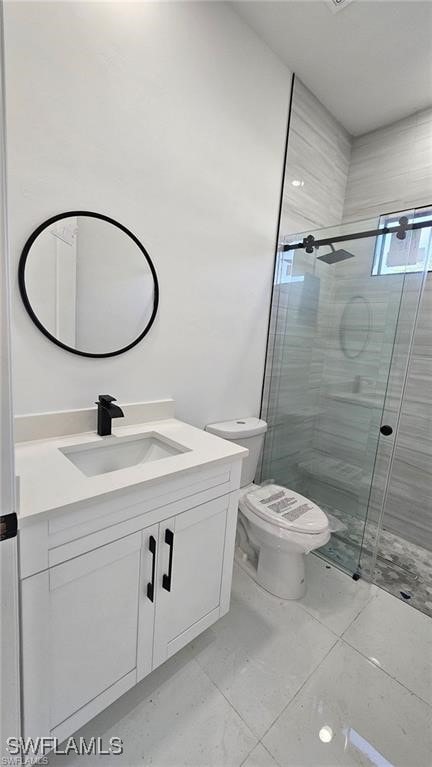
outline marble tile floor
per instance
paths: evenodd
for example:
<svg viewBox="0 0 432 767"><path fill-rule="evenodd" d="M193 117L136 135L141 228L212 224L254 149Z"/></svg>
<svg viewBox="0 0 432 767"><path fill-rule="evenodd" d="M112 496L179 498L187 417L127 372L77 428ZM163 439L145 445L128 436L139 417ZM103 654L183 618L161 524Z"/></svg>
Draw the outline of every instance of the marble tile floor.
<svg viewBox="0 0 432 767"><path fill-rule="evenodd" d="M432 552L416 544L405 540L388 530L382 529L380 537L377 560L373 579L374 583L410 605L432 617ZM323 548L322 553L329 560L338 564L345 570L354 571L359 560L364 522L349 517L347 529L333 535L329 543ZM368 524L364 544L366 551L371 552L375 543L376 529L374 525ZM334 508L328 509L330 513L346 522L346 515Z"/></svg>
<svg viewBox="0 0 432 767"><path fill-rule="evenodd" d="M57 757L49 763L80 767L91 764L167 767L430 767L432 750L432 620L378 588L351 578L312 554L307 559L308 592L300 602L283 602L259 588L236 564L234 572L231 610L226 616L76 734L82 736L122 737L124 744L124 755L112 757Z"/></svg>

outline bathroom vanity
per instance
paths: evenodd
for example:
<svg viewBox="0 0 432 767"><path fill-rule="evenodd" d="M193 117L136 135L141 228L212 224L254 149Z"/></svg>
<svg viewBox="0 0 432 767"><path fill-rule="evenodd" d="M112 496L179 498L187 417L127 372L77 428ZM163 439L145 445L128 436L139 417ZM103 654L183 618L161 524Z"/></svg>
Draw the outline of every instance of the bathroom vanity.
<svg viewBox="0 0 432 767"><path fill-rule="evenodd" d="M248 450L173 419L173 402L168 401L164 418L159 404L159 420L151 420L154 409L148 407L138 424L126 411L126 425L113 429L113 436L100 438L95 432L53 434L52 425L43 429L51 436L19 442L16 455L20 500L19 535L22 631L23 728L25 736L54 736L61 742L227 612L229 607L241 463Z"/></svg>

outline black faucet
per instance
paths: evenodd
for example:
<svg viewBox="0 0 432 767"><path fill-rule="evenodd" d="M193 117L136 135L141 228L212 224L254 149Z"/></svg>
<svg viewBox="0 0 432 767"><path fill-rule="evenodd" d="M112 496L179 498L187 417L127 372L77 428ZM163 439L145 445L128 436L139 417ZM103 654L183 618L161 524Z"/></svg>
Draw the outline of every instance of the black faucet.
<svg viewBox="0 0 432 767"><path fill-rule="evenodd" d="M98 401L94 404L98 404L97 432L99 436L110 436L112 432L112 418L124 417L124 414L122 410L118 405L111 404L117 400L109 395L99 395Z"/></svg>

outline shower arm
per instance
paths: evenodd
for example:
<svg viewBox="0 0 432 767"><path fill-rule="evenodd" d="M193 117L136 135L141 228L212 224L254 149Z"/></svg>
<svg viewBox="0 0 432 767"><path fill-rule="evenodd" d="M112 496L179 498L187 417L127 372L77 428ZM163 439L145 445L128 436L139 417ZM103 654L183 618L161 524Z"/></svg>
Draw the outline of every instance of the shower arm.
<svg viewBox="0 0 432 767"><path fill-rule="evenodd" d="M345 242L358 239L380 236L391 233L395 233L398 239L405 240L406 231L432 227L432 221L424 222L416 222L409 224L406 216L399 218L399 225L395 226L388 226L376 229L344 235L341 235L317 240L311 235L306 237L300 242L284 245L279 250L283 252L299 249L305 249L305 253L313 253L314 249L318 249L320 246L329 245L339 242Z"/></svg>

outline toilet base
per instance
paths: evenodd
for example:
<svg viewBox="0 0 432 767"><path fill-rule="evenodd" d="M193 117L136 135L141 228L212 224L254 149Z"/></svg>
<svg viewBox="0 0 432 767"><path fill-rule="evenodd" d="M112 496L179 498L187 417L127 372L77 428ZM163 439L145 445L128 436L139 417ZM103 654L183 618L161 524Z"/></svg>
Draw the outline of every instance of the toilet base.
<svg viewBox="0 0 432 767"><path fill-rule="evenodd" d="M252 562L245 552L238 546L236 546L235 559L239 566L259 585L268 592L279 598L287 600L294 600L302 598L306 591L305 568L304 554L289 554L265 547L261 547L258 554L257 561Z"/></svg>
<svg viewBox="0 0 432 767"><path fill-rule="evenodd" d="M305 554L290 553L279 551L273 548L261 546L258 558L258 564L256 578L257 582L273 594L281 598L289 600L293 600L302 598L306 591L305 568Z"/></svg>

